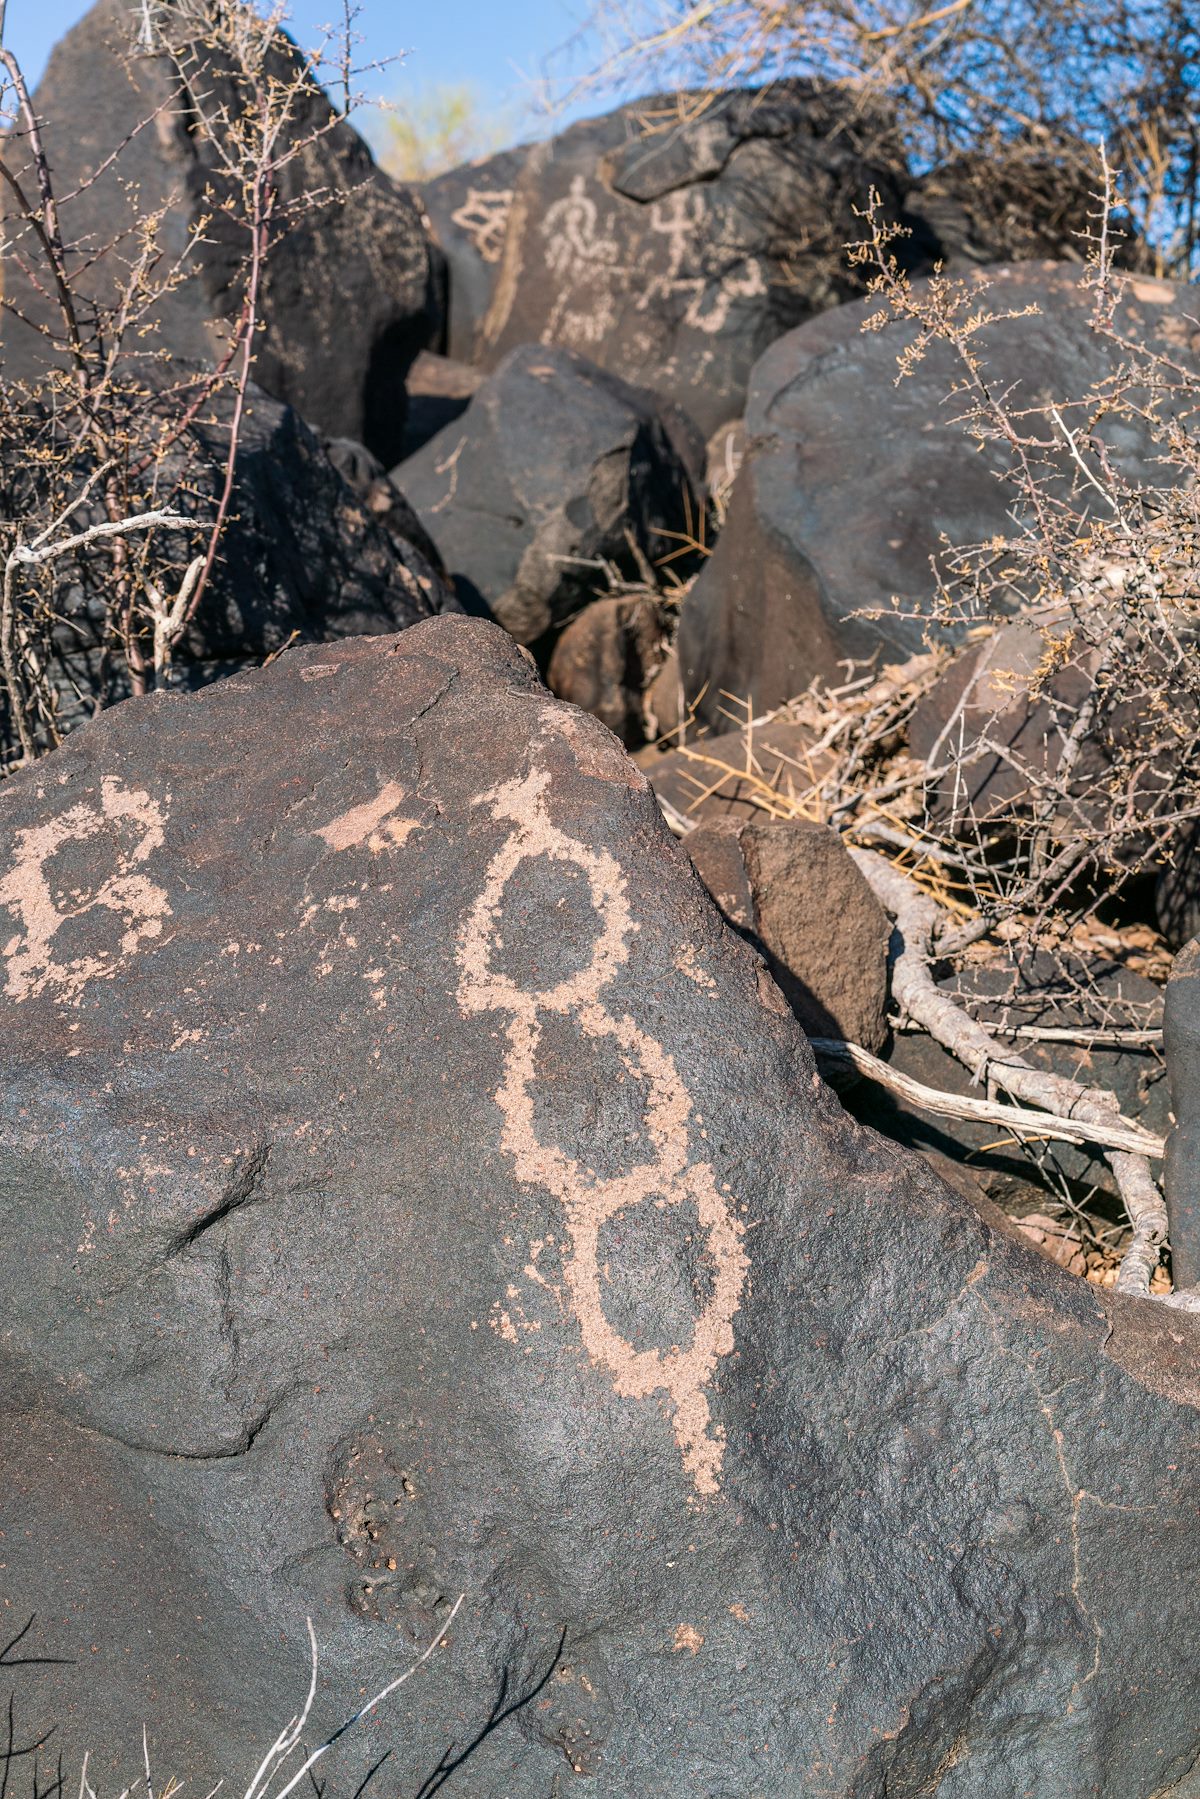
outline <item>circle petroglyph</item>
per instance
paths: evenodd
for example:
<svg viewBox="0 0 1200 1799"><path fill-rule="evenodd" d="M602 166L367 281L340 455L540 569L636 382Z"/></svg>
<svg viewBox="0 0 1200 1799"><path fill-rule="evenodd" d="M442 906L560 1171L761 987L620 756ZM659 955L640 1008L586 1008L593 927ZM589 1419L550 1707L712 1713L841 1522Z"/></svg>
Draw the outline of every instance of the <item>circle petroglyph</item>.
<svg viewBox="0 0 1200 1799"><path fill-rule="evenodd" d="M0 953L7 996L20 1002L53 988L64 1000L75 1001L90 981L109 978L148 942L159 937L171 912L167 894L141 871L143 866L164 841L165 812L148 793L126 787L117 777L103 777L97 801L81 800L46 823L16 831L14 856L0 881ZM78 889L52 877L51 862L71 844L96 842L85 887ZM65 926L96 913L112 915L107 943L103 930L95 930L95 947L86 954L71 956L57 946ZM16 930L4 941L3 912L8 912Z"/></svg>
<svg viewBox="0 0 1200 1799"><path fill-rule="evenodd" d="M723 1432L712 1422L706 1389L719 1360L734 1347L733 1326L749 1265L730 1200L719 1192L711 1164L689 1162L689 1128L693 1119L692 1099L667 1050L627 1015L617 1016L602 1003L604 991L628 959L631 938L637 930L620 866L610 852L591 849L556 828L545 809L549 772L536 770L486 796L494 819L514 827L488 867L485 883L460 932L458 1002L468 1015L495 1011L508 1015L504 1076L495 1097L503 1119L501 1144L523 1182L549 1190L563 1206L569 1245L563 1268L569 1298L587 1354L607 1371L618 1394L631 1399L666 1393L684 1466L702 1495L716 1492L724 1448ZM696 1314L690 1344L639 1351L613 1328L604 1308L599 1256L601 1234L608 1223L645 1202L678 1206L690 1199L706 1240L713 1271L710 1293ZM544 1015L570 1015L586 1038L610 1041L646 1095L642 1124L645 1158L612 1177L602 1178L558 1146L538 1139L533 1096ZM529 992L493 966L505 890L522 863L542 857L574 866L588 883L598 928L589 963L543 991Z"/></svg>

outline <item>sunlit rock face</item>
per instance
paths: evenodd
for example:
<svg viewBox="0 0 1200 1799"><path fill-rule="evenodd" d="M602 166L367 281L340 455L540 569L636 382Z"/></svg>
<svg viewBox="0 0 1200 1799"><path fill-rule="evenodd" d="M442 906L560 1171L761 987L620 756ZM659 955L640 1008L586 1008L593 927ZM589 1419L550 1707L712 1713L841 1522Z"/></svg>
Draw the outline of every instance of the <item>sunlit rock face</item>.
<svg viewBox="0 0 1200 1799"><path fill-rule="evenodd" d="M593 1787L609 1796L1063 1793L1150 1799L1195 1762L1197 1418L1193 1321L1076 1283L841 1112L759 959L721 920L615 737L542 689L527 659L496 626L442 617L395 636L307 647L194 695L129 701L0 789L0 1594L13 1631L38 1614L16 1655L71 1659L2 1669L22 1741L53 1724L68 1773L107 1795L140 1772L143 1722L156 1768L194 1782L243 1782L304 1695L309 1616L323 1655L310 1736L315 1743L428 1644L465 1593L447 1640L394 1705L344 1737L323 1771L348 1796L386 1750L392 1785L412 1792L460 1756L462 1789L489 1799Z"/></svg>

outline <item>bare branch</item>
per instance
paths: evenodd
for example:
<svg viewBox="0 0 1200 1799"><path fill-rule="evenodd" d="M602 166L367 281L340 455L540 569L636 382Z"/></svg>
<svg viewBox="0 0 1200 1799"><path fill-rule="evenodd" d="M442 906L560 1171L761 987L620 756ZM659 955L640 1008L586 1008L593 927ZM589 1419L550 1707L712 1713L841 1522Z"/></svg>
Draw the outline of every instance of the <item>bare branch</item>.
<svg viewBox="0 0 1200 1799"><path fill-rule="evenodd" d="M1167 1211L1144 1158L1162 1153L1160 1141L1121 1114L1113 1095L1030 1065L969 1016L934 983L930 963L942 918L939 907L904 874L874 851L858 849L850 853L895 922L891 958L893 999L902 1013L921 1026L972 1073L972 1077L1006 1091L1018 1102L1046 1109L1098 1134L1091 1139L1102 1146L1133 1226L1134 1239L1117 1282L1122 1289L1148 1295L1150 1273L1167 1234Z"/></svg>

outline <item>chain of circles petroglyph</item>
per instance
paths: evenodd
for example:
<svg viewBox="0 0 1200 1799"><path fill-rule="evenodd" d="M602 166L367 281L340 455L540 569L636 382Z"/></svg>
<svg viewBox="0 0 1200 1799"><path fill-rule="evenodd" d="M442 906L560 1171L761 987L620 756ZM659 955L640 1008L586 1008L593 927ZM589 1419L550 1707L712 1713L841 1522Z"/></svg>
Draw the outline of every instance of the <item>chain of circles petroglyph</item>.
<svg viewBox="0 0 1200 1799"><path fill-rule="evenodd" d="M715 1492L724 1449L722 1430L711 1422L706 1387L720 1358L733 1350L733 1325L748 1267L740 1226L708 1163L688 1164L691 1098L667 1051L627 1016L616 1016L602 1005L601 994L628 959L630 938L636 930L619 864L606 850L592 850L552 825L545 808L549 773L537 770L486 795L495 819L516 827L489 865L485 884L460 933L458 1002L468 1013L508 1013L504 1077L495 1097L504 1119L501 1142L522 1181L547 1188L562 1204L571 1247L563 1271L587 1353L607 1370L619 1395L637 1399L665 1391L673 1410L674 1431L685 1467L701 1493ZM677 1205L690 1198L696 1209L713 1263L711 1293L696 1317L691 1345L638 1351L615 1331L604 1312L598 1251L605 1223L638 1204ZM533 1094L543 1014L572 1016L586 1038L613 1040L629 1072L648 1085L643 1127L651 1158L613 1178L602 1179L554 1144L544 1144L536 1135ZM541 857L568 864L584 874L600 925L589 965L550 988L528 993L492 966L505 888L523 862Z"/></svg>
<svg viewBox="0 0 1200 1799"><path fill-rule="evenodd" d="M503 1118L501 1142L521 1181L548 1189L563 1206L570 1247L563 1273L586 1352L610 1374L616 1392L627 1399L667 1394L683 1464L701 1493L715 1492L723 1454L723 1432L711 1420L706 1389L720 1358L733 1350L733 1326L748 1268L741 1229L707 1162L688 1163L692 1100L667 1051L629 1017L607 1011L600 996L627 959L635 930L620 865L608 851L590 849L552 825L545 808L549 773L537 770L487 795L494 819L514 827L488 867L485 883L460 932L458 1001L465 1013L507 1013L505 1072L495 1097ZM50 988L69 1003L78 1001L89 981L106 978L161 933L170 914L166 893L141 871L164 840L165 811L146 794L105 776L96 804L78 803L45 825L17 832L13 863L0 879L0 907L19 927L0 947L7 997L22 1001ZM640 1204L677 1205L692 1201L712 1260L711 1292L696 1316L690 1345L638 1351L613 1328L604 1311L599 1262L600 1233L608 1222ZM532 1093L544 1014L570 1016L587 1039L613 1041L629 1073L647 1086L642 1129L649 1158L608 1180L537 1136ZM586 879L599 926L589 964L551 988L529 993L492 967L505 889L522 863L541 857L576 867ZM319 833L335 851L364 844L374 853L402 846L418 821L393 817L402 792L392 783L376 799L339 817ZM108 844L114 866L107 878L63 901L53 898L47 866L65 843L109 837L116 827L128 833L124 845ZM113 913L115 942L94 954L56 959L54 942L64 924L96 910Z"/></svg>

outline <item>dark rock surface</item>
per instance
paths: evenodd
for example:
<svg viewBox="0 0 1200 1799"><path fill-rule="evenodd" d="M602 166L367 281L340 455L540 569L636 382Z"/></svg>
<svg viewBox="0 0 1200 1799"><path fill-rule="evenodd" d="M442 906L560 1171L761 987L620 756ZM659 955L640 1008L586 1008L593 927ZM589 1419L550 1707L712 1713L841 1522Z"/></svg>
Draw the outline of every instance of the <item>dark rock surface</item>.
<svg viewBox="0 0 1200 1799"><path fill-rule="evenodd" d="M804 690L815 676L837 680L844 659L918 650L936 584L930 562L945 546L970 546L1012 531L1013 490L996 476L1006 463L995 444L977 453L946 402L956 376L951 350L934 344L911 376L896 385L896 355L912 341L916 327L896 322L865 336L862 324L880 305L868 300L810 320L770 348L752 371L746 410L747 454L735 485L725 528L682 612L679 649L688 699L708 688L699 716L715 719L713 696L724 688L766 710ZM1040 314L996 323L978 340L990 378L1017 405L1032 407L1082 395L1114 367L1116 352L1089 328L1090 297L1076 268L1029 262L987 272L994 283L985 303L999 312L1035 304ZM1194 362L1200 360L1191 289L1140 277L1132 281L1117 314L1122 329ZM1116 465L1155 484L1164 478L1150 439L1123 420L1105 426Z"/></svg>
<svg viewBox="0 0 1200 1799"><path fill-rule="evenodd" d="M530 345L512 352L477 392L463 416L392 473L434 538L466 604L481 600L520 642L534 645L560 629L605 586L601 558L633 577L640 571L628 537L650 562L678 552L679 540L671 535L697 519L699 508L688 469L687 433L677 414L665 414L653 397L567 350ZM704 446L697 444L695 461L702 468Z"/></svg>
<svg viewBox="0 0 1200 1799"><path fill-rule="evenodd" d="M464 220L473 208L505 218L502 259L492 275L489 310L476 331L476 355L492 364L517 344L534 341L564 345L680 403L707 435L740 411L751 366L773 340L805 317L863 291L863 281L846 263L845 245L862 233L853 208L865 206L872 184L895 213L907 174L863 151L863 129L851 110L830 96L815 96L803 83L780 81L768 89L656 95L576 125L501 167L497 158L473 173L498 183L489 202L461 198L472 170L443 178ZM466 354L457 335L451 352Z"/></svg>
<svg viewBox="0 0 1200 1799"><path fill-rule="evenodd" d="M0 1580L5 1618L39 1617L22 1651L75 1664L6 1668L18 1731L55 1725L73 1789L83 1749L102 1795L140 1774L143 1720L156 1764L196 1788L244 1783L306 1688L305 1616L323 1650L312 1741L401 1669L465 1590L451 1637L390 1711L345 1738L320 1771L346 1799L387 1749L389 1790L410 1793L469 1750L449 1785L477 1799L595 1790L616 1799L1045 1795L1137 1799L1195 1788L1199 1430L1195 1320L1076 1283L842 1112L752 954L721 922L632 765L600 724L546 696L522 652L491 625L446 618L400 635L303 649L191 697L163 696L118 707L0 790Z"/></svg>
<svg viewBox="0 0 1200 1799"><path fill-rule="evenodd" d="M422 580L432 569L445 585L447 577L440 553L412 506L396 486L381 463L361 444L345 438L324 440L323 447L327 456L345 482L386 530L404 559L414 550L420 560L413 563L413 573Z"/></svg>
<svg viewBox="0 0 1200 1799"><path fill-rule="evenodd" d="M307 145L279 174L278 234L267 256L255 374L259 384L329 435L359 438L390 465L401 454L406 369L439 327L444 270L413 200L376 168L364 141L343 121ZM165 209L161 237L171 255L182 255L198 220L214 212L205 195L215 166L203 131L196 128L196 102L211 115L225 95L223 71L208 52L195 46L187 92L166 57L134 50L142 13L122 0L100 0L55 48L34 100L60 193L63 236L95 247L126 234L124 251L101 259L80 285L105 297L114 293L130 259L128 232L139 210ZM243 238L218 219L190 260L192 271L159 307L161 330L152 340L174 357L204 363L213 360L242 301L238 266ZM6 374L35 373L45 364L43 341L6 316L2 340ZM314 86L306 110L294 123L297 142L321 129L329 108ZM11 261L5 273L7 295L41 318L46 307L19 277ZM303 214L290 209L298 195L323 191L329 202ZM79 186L151 115L153 119L89 185ZM281 52L278 72L287 73L291 51Z"/></svg>
<svg viewBox="0 0 1200 1799"><path fill-rule="evenodd" d="M1097 657L1085 648L1079 658L1064 651L1063 664L1045 678L1046 639L1038 623L1020 618L1004 622L978 644L969 644L955 654L944 674L916 704L909 728L910 753L933 767L946 770L935 790L934 806L943 817L956 807L989 821L1028 811L1055 775L1071 720L1091 688ZM1105 763L1097 734L1089 735L1081 750L1078 789L1087 791L1102 773Z"/></svg>
<svg viewBox="0 0 1200 1799"><path fill-rule="evenodd" d="M1195 826L1183 826L1155 884L1155 912L1159 929L1172 949L1180 950L1200 934L1200 833Z"/></svg>
<svg viewBox="0 0 1200 1799"><path fill-rule="evenodd" d="M449 357L469 363L475 357L479 328L490 306L504 255L505 239L516 187L530 147L520 145L462 166L421 184L419 197L434 236L448 263L449 296L443 344Z"/></svg>
<svg viewBox="0 0 1200 1799"><path fill-rule="evenodd" d="M462 611L443 574L422 550L433 548L389 482L392 509L381 515L366 495L374 462L358 445L332 444L332 457L294 411L255 391L246 410L231 510L211 584L174 658L173 679L184 688L199 687L280 650L295 636L301 643L394 632L437 613ZM126 698L130 691L129 673L119 656L105 651L103 626L96 616L96 564L62 560L50 665L59 699L58 726L68 732L90 715L97 695L108 705ZM171 501L203 521L212 517L221 485L227 437L219 418L191 428L200 456L185 467L187 488ZM0 704L0 737L8 739L7 710ZM365 487L357 493L334 462Z"/></svg>
<svg viewBox="0 0 1200 1799"><path fill-rule="evenodd" d="M440 431L460 418L484 378L482 371L469 365L424 349L417 357L408 373L406 384L407 405L400 461L421 448Z"/></svg>
<svg viewBox="0 0 1200 1799"><path fill-rule="evenodd" d="M1164 1007L1164 1044L1175 1125L1167 1141L1165 1193L1169 1213L1173 1276L1178 1286L1200 1285L1200 942L1193 941L1178 955L1168 983Z"/></svg>
<svg viewBox="0 0 1200 1799"><path fill-rule="evenodd" d="M887 1042L887 956L892 924L838 835L824 825L801 820L727 818L700 827L685 838L689 856L724 917L763 953L771 974L810 1037L842 1038L876 1052Z"/></svg>
<svg viewBox="0 0 1200 1799"><path fill-rule="evenodd" d="M942 982L943 989L988 1027L1011 1026L1153 1029L1162 1023L1162 990L1136 972L1105 962L1068 961L1062 974L1049 959L1038 957L1018 973L1006 964L969 966ZM996 1126L938 1117L917 1110L893 1094L863 1082L846 1100L856 1115L900 1142L965 1164L989 1196L1014 1212L1045 1203L1038 1175L1053 1188L1084 1200L1093 1189L1115 1193L1111 1173L1099 1152L1064 1144L1036 1144L1031 1157L1014 1142L1001 1143ZM1021 1040L1001 1035L1024 1060L1072 1079L1105 1088L1116 1095L1122 1112L1162 1136L1168 1129L1169 1094L1164 1064L1154 1051ZM965 1096L980 1093L966 1069L924 1033L896 1033L886 1060L900 1072L933 1088Z"/></svg>
<svg viewBox="0 0 1200 1799"><path fill-rule="evenodd" d="M921 250L953 276L980 265L1030 260L1084 262L1097 215L1093 180L1072 181L1058 162L1019 152L1007 159L994 155L962 155L919 176L906 195L905 212ZM1114 237L1115 259L1129 269L1144 263L1141 246L1127 235L1122 241Z"/></svg>
<svg viewBox="0 0 1200 1799"><path fill-rule="evenodd" d="M599 718L628 748L643 744L648 733L647 693L664 659L666 632L662 606L648 594L605 598L593 601L562 631L548 665L547 682L552 692Z"/></svg>
<svg viewBox="0 0 1200 1799"><path fill-rule="evenodd" d="M1040 626L1021 618L1005 622L980 643L965 646L951 661L944 675L916 705L908 730L911 754L943 773L928 789L933 812L951 829L970 834L982 821L1015 841L1051 798L1047 820L1051 850L1056 851L1083 827L1099 842L1114 820L1123 821L1123 836L1108 849L1099 881L1111 885L1113 864L1153 876L1155 916L1170 947L1179 949L1200 930L1200 864L1193 825L1152 827L1155 816L1179 811L1180 772L1195 734L1196 704L1184 681L1163 680L1164 698L1172 719L1172 736L1165 742L1143 691L1135 697L1129 682L1110 695L1082 744L1073 748L1070 775L1062 773L1062 757L1080 708L1095 690L1100 649L1068 644L1069 624L1044 616ZM1047 643L1056 636L1062 646L1058 666L1046 672ZM1147 728L1154 734L1160 754L1146 754Z"/></svg>

